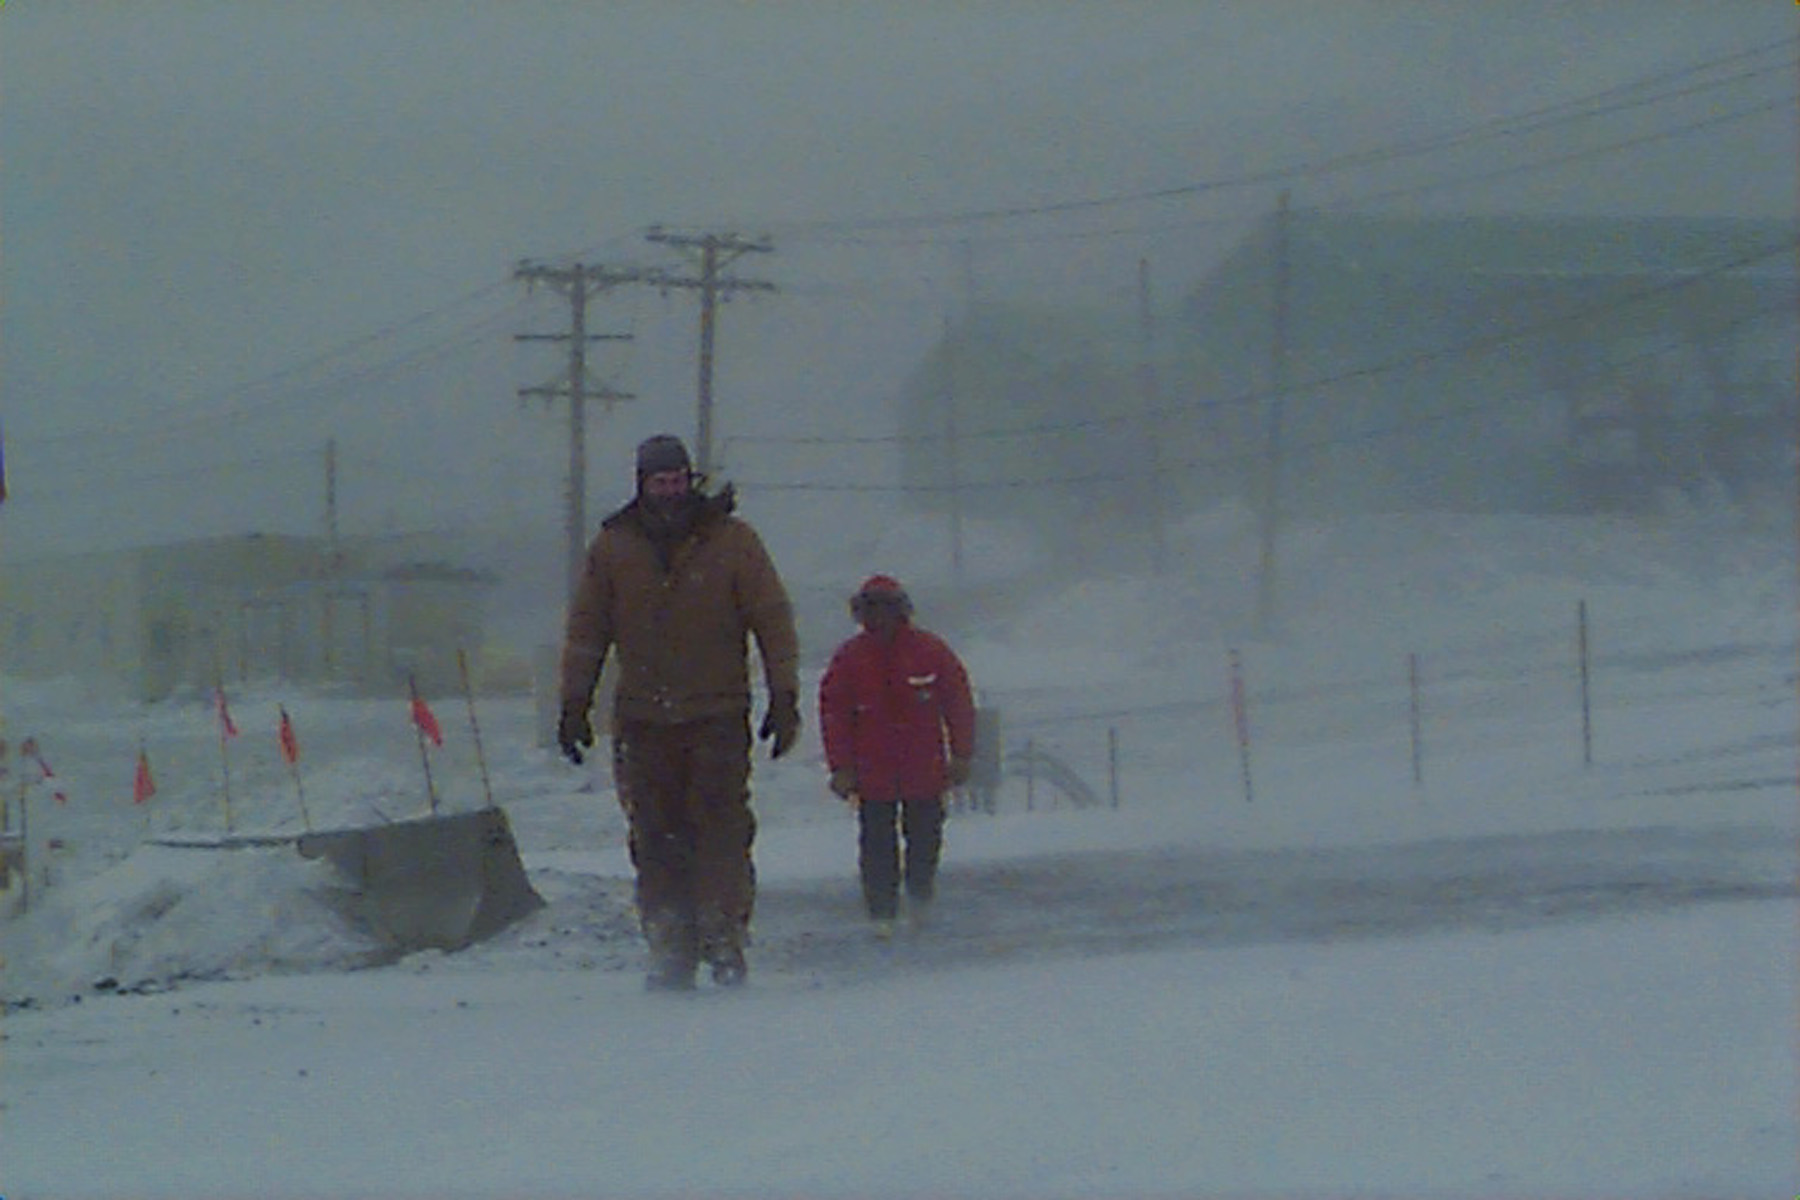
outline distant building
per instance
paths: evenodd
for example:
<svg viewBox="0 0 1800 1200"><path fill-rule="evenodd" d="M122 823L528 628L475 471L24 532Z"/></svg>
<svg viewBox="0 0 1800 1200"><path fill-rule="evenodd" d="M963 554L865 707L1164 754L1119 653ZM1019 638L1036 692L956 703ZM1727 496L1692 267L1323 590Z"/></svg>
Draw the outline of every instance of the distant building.
<svg viewBox="0 0 1800 1200"><path fill-rule="evenodd" d="M1548 511L1642 506L1665 488L1750 490L1788 477L1800 351L1795 222L1694 218L1462 216L1411 217L1300 211L1268 217L1190 291L1175 318L1158 317L1153 337L1126 304L1110 315L1040 308L977 307L908 380L901 395L901 475L915 508L983 516L1149 515L1151 498L1167 512L1189 510L1229 494L1260 503L1278 461L1277 494L1284 511L1405 510Z"/></svg>
<svg viewBox="0 0 1800 1200"><path fill-rule="evenodd" d="M1302 211L1268 219L1191 293L1184 318L1188 343L1219 379L1224 404L1254 416L1238 448L1247 484L1259 486L1274 397L1281 396L1281 495L1294 508L1541 510L1639 506L1660 488L1745 487L1791 466L1780 450L1791 444L1797 350L1796 223L1782 221L1635 217L1383 216Z"/></svg>
<svg viewBox="0 0 1800 1200"><path fill-rule="evenodd" d="M458 686L456 652L480 650L482 601L493 577L421 557L432 548L402 539L351 540L333 548L326 539L256 534L10 562L0 594L0 672L24 678L72 676L115 680L129 694L151 701L184 689L272 678L390 691L412 674L423 689L442 690Z"/></svg>

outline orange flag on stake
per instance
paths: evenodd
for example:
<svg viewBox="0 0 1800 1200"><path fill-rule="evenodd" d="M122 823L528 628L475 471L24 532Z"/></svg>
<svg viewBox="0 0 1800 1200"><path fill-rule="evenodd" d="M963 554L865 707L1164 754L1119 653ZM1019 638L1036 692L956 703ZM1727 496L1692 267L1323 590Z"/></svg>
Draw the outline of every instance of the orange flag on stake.
<svg viewBox="0 0 1800 1200"><path fill-rule="evenodd" d="M20 744L20 756L30 758L40 772L40 782L50 781L56 778L56 774L41 753L35 738L29 736ZM67 794L61 789L56 787L53 791L53 798L57 804L67 804ZM0 741L0 754L4 754L4 743ZM4 774L4 770L0 770L0 775Z"/></svg>
<svg viewBox="0 0 1800 1200"><path fill-rule="evenodd" d="M42 779L47 780L55 777L55 773L42 755L35 738L27 737L21 745L20 750L21 756L30 758L39 769Z"/></svg>
<svg viewBox="0 0 1800 1200"><path fill-rule="evenodd" d="M415 694L412 699L412 720L422 733L436 746L443 746L443 737L439 723L423 698Z"/></svg>
<svg viewBox="0 0 1800 1200"><path fill-rule="evenodd" d="M294 766L299 758L299 749L295 732L289 716L283 705L279 709L279 740L282 756L287 765Z"/></svg>
<svg viewBox="0 0 1800 1200"><path fill-rule="evenodd" d="M146 752L140 749L135 774L133 794L133 803L139 805L146 803L156 792Z"/></svg>
<svg viewBox="0 0 1800 1200"><path fill-rule="evenodd" d="M235 738L239 732L232 719L227 706L226 697L222 687L216 689L216 705L218 717L224 737L229 738Z"/></svg>

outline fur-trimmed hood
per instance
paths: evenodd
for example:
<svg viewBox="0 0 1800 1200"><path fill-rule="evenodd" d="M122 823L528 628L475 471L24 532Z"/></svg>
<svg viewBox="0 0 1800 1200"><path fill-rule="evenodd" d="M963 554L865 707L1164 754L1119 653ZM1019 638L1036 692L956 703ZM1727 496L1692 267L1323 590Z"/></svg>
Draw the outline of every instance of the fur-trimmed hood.
<svg viewBox="0 0 1800 1200"><path fill-rule="evenodd" d="M716 494L708 495L697 486L696 493L701 499L696 518L696 526L728 517L735 513L737 505L734 485L726 482ZM601 523L603 528L614 528L623 521L630 520L643 527L645 523L640 518L642 499L639 495L608 515Z"/></svg>

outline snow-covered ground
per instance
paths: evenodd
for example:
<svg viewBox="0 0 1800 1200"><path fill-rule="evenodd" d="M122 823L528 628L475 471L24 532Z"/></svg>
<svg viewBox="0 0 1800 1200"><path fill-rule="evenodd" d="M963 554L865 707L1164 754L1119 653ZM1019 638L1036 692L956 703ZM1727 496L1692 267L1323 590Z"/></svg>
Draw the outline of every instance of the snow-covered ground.
<svg viewBox="0 0 1800 1200"><path fill-rule="evenodd" d="M961 811L950 824L940 910L929 927L878 945L857 914L852 819L825 791L811 730L792 760L757 762L759 904L750 988L740 994L645 995L617 811L604 772L570 767L539 745L530 697L478 695L479 760L462 696L431 697L447 741L429 760L446 808L479 807L485 771L548 907L476 948L386 961L319 899L329 869L284 847L207 851L141 845L144 834L219 829L227 762L236 829L298 830L299 798L276 750L276 705L293 714L310 819L321 827L413 815L426 793L405 699L297 695L265 681L228 693L240 734L222 755L209 697L131 706L86 685L3 683L7 737L35 735L56 776L28 787L36 852L32 912L0 926L7 1008L0 1051L0 1196L1180 1195L1785 1196L1800 1178L1797 933L1796 582L1792 535L1692 511L1650 522L1373 518L1293 529L1285 544L1282 624L1261 638L1248 623L1251 540L1242 517L1218 513L1183 526L1168 576L1078 579L951 631L1014 750L1028 743L1074 768L1101 801L1081 808L1045 779L1008 778L994 813ZM844 576L886 567L929 596L947 581L876 546ZM1584 740L1575 619L1585 605L1592 653ZM1230 705L1232 651L1243 668L1247 755ZM159 789L147 807L130 804L140 745ZM809 630L815 652L847 629Z"/></svg>

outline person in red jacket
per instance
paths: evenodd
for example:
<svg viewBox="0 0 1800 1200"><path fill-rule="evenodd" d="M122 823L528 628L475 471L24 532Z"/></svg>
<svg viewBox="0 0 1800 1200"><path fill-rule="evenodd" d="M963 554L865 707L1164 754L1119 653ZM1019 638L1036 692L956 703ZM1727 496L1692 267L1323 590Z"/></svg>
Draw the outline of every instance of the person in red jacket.
<svg viewBox="0 0 1800 1200"><path fill-rule="evenodd" d="M859 870L866 909L884 935L893 928L902 882L913 919L922 919L934 895L945 814L945 793L968 782L974 745L974 704L965 665L941 638L911 624L912 604L903 587L891 576L875 575L868 579L849 601L852 615L863 628L837 648L821 680L819 695L820 726L832 792L857 806L859 825ZM905 837L903 867L897 825Z"/></svg>

